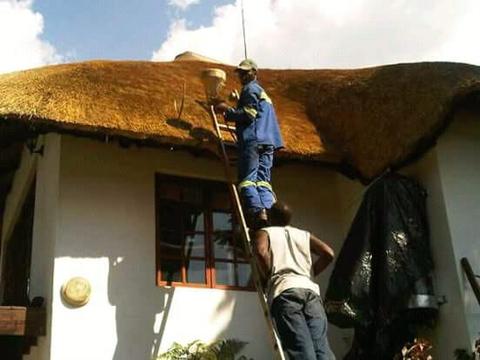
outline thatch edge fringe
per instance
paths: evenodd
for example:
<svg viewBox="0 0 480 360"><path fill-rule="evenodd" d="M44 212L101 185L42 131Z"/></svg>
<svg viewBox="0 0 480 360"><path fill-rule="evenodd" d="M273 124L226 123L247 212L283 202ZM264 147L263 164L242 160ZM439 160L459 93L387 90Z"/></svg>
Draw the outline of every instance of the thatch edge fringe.
<svg viewBox="0 0 480 360"><path fill-rule="evenodd" d="M111 143L114 139L119 140L124 144L133 143L140 146L151 147L173 147L195 153L207 153L216 157L217 151L217 147L215 142L211 141L203 141L181 140L174 136L157 135L157 136L107 127L99 126L93 126L75 123L67 122L61 120L38 117L32 115L2 114L0 117L0 125L6 122L19 128L26 127L30 130L26 137L30 137L51 132L62 134L66 134L88 138ZM333 167L342 166L337 158L318 155L306 155L293 152L279 151L277 158L285 162L298 161L305 163L320 164ZM214 134L212 130L211 135L213 140Z"/></svg>
<svg viewBox="0 0 480 360"><path fill-rule="evenodd" d="M454 120L454 117L457 107L463 103L468 97L476 94L480 94L480 82L473 85L466 87L452 97L451 98L448 105L445 110L442 120L427 134L416 142L412 147L412 151L402 160L391 164L390 169L397 170L414 162L423 156L427 152L436 145L438 139L448 128ZM368 180L368 182L373 181L376 177L375 178L363 179L363 181Z"/></svg>

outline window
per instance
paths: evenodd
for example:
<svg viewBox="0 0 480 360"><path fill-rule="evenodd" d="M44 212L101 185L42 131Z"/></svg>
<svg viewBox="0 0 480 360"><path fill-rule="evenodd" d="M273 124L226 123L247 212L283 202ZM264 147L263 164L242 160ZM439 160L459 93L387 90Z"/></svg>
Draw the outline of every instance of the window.
<svg viewBox="0 0 480 360"><path fill-rule="evenodd" d="M242 240L240 236L234 236L235 218L232 213L232 207L226 183L189 179L163 175L156 175L156 278L157 285L189 286L231 289L253 289L250 266L246 258Z"/></svg>

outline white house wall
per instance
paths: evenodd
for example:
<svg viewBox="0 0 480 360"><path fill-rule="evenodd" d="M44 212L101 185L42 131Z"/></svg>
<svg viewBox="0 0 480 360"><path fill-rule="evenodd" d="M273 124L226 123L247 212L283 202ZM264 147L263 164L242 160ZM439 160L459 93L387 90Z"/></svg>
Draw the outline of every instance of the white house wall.
<svg viewBox="0 0 480 360"><path fill-rule="evenodd" d="M460 262L461 257L467 257L476 273L480 273L480 224L478 220L480 216L480 167L477 162L480 157L480 123L477 119L458 113L457 118L439 139L437 146L404 172L417 178L428 191L427 206L431 232L431 245L435 266L435 282L437 295L445 298L447 302L440 306L438 319L436 327L425 335L434 341L434 358L452 358L455 349L469 349L480 334L480 310L470 286L461 269Z"/></svg>
<svg viewBox="0 0 480 360"><path fill-rule="evenodd" d="M444 298L448 301L440 306L436 326L431 330L424 330L422 335L432 341L434 358L442 359L451 357L456 348L466 348L468 344L468 334L466 326L466 320L461 305L462 301L456 269L456 260L445 205L444 195L438 165L436 148L427 154L419 161L404 172L414 177L427 189L427 210L430 229L430 238L432 255L434 262L434 280L436 295Z"/></svg>
<svg viewBox="0 0 480 360"><path fill-rule="evenodd" d="M480 189L480 167L477 162L480 157L480 118L463 113L457 115L455 120L443 135L439 138L437 146L403 172L418 179L428 191L427 207L431 236L431 247L435 265L434 279L438 297L444 296L447 302L440 307L438 320L433 330L423 332L434 344L433 354L436 359L452 359L455 349L470 349L474 341L480 337L480 309L472 290L460 266L460 259L465 256L469 259L475 273L480 274ZM342 227L341 234L345 236L362 199L365 189L357 182L350 181L339 175L337 184L338 207L341 214ZM340 354L341 344L348 349L352 336L351 332L330 326L332 341L338 346L337 354ZM333 243L337 254L343 238ZM332 268L323 275L328 277Z"/></svg>
<svg viewBox="0 0 480 360"><path fill-rule="evenodd" d="M184 343L197 339L208 341L218 338L237 338L249 342L245 353L257 359L270 358L269 342L255 293L190 288L160 289L155 286L154 173L159 172L221 180L223 172L218 162L196 157L180 151L129 148L124 150L116 145L57 135L46 135L44 156L24 154L8 199L4 221L2 246L17 216L36 169L36 196L30 296L43 296L52 307L47 310L50 323L47 337L39 338L39 344L25 360L122 359L149 359L151 352L157 354L167 349L173 341ZM441 359L457 348L468 348L480 330L480 314L471 289L460 268L459 261L464 256L468 257L476 273L480 273L479 211L480 166L476 166L480 153L480 122L464 120L457 122L441 137L437 147L405 171L420 180L430 193L427 201L431 230L432 251L436 266L435 275L437 295L446 295L447 303L441 307L438 325L428 336L434 341L436 358ZM364 187L332 172L301 165L283 165L274 169L274 185L278 196L291 204L295 211L294 225L307 228L332 245L338 253L362 197ZM91 281L93 289L91 301L83 308L73 309L63 303L59 294L61 285L72 276L83 276ZM330 326L330 343L340 359L351 344L352 332ZM317 279L324 291L332 267Z"/></svg>
<svg viewBox="0 0 480 360"><path fill-rule="evenodd" d="M480 117L463 114L459 121L454 122L446 134L440 138L437 146L439 169L441 176L449 227L453 245L453 250L456 262L456 275L459 280L461 295L461 307L467 320L470 341L473 345L474 340L480 338L480 307L468 282L460 266L460 258L467 257L475 273L480 275L480 167L479 163L480 155Z"/></svg>
<svg viewBox="0 0 480 360"><path fill-rule="evenodd" d="M32 258L30 276L30 298L41 295L45 300L47 315L47 335L38 338L38 345L31 348L31 355L24 356L24 360L45 360L50 359L51 341L51 326L53 311L52 303L53 293L53 276L55 244L58 232L58 206L59 174L61 143L61 136L54 134L47 134L44 140L44 156L37 155L35 210L32 245Z"/></svg>
<svg viewBox="0 0 480 360"><path fill-rule="evenodd" d="M249 342L244 353L257 359L270 359L271 353L266 328L257 299L257 293L186 288L164 289L155 287L155 251L154 174L158 172L211 179L222 179L223 172L219 162L193 156L185 152L154 149L121 148L116 145L70 137L62 137L59 186L58 219L55 247L55 260L51 338L51 360L107 360L150 359L151 353L157 354L166 350L174 341L185 343L198 339L209 341L218 338L236 338ZM274 171L274 183L278 196L289 202L296 211L294 223L308 228L337 248L343 240L342 226L337 195L338 175L330 171L314 170L310 167L285 165ZM74 309L63 303L60 294L61 285L72 276L83 276L92 283L92 299L86 306ZM346 344L331 339L342 354ZM320 277L320 283L325 284L327 275Z"/></svg>
<svg viewBox="0 0 480 360"><path fill-rule="evenodd" d="M7 198L3 220L2 235L2 256L6 254L4 250L23 206L26 197L32 185L35 186L35 215L33 228L32 251L32 259L31 263L29 297L41 296L45 298L45 302L47 306L47 313L50 321L51 308L49 306L52 286L51 282L53 270L53 241L55 233L54 225L56 220L55 209L54 205L57 199L55 192L58 188L58 181L54 181L58 175L59 153L59 143L60 137L56 135L48 135L40 138L39 145L44 144L44 155L32 154L25 148L20 159L20 164L13 179L12 188ZM37 346L32 349L32 354L24 359L49 359L49 332L46 337L39 337ZM35 179L36 183L32 184Z"/></svg>

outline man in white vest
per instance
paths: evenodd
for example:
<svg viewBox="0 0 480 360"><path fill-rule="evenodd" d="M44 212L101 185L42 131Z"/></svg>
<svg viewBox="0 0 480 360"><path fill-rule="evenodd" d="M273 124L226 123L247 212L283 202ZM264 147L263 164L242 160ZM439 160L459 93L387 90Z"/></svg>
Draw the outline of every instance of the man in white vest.
<svg viewBox="0 0 480 360"><path fill-rule="evenodd" d="M307 231L290 226L292 212L286 204L281 202L276 202L270 210L269 218L271 226L258 230L254 237L254 250L262 277L265 283L272 314L284 349L290 360L330 360L335 358L330 348L327 337L327 320L320 296L319 285L312 281L311 274L315 276L324 270L332 261L334 257L334 252L329 246ZM312 263L312 253L318 257Z"/></svg>

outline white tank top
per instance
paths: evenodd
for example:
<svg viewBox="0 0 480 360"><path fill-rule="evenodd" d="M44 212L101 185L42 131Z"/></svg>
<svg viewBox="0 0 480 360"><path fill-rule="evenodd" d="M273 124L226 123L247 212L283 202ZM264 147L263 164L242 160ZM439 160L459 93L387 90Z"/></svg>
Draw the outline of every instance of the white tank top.
<svg viewBox="0 0 480 360"><path fill-rule="evenodd" d="M290 226L284 227L269 227L262 229L267 232L270 240L272 267L271 276L268 286L268 297L270 302L283 291L292 288L304 288L309 289L320 295L319 286L311 280L311 273L312 261L310 249L310 233Z"/></svg>

